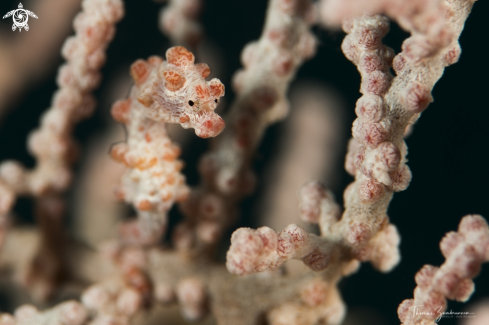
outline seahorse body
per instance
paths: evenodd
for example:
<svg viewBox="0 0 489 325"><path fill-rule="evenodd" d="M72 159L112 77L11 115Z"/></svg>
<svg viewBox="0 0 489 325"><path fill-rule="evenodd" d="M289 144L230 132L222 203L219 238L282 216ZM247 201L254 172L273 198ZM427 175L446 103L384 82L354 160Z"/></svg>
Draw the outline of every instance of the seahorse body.
<svg viewBox="0 0 489 325"><path fill-rule="evenodd" d="M197 135L204 138L217 136L224 127L224 122L214 111L224 93L224 86L218 79L204 80L211 73L208 65L203 63L194 65L194 55L183 47L172 47L166 53L167 62L156 56L150 57L147 61L137 60L131 67L131 74L135 82L129 97L114 104L111 111L114 119L126 125L128 137L126 142L115 145L110 152L114 159L126 165L128 169L122 178L120 189L116 193L118 198L132 204L138 213L138 220L122 228L123 234L130 241L136 241L140 243L152 243L158 240L165 229L167 212L175 202L186 199L189 193L184 177L180 172L184 164L177 159L180 153L179 147L172 143L166 132L165 123L178 123L185 128L194 128Z"/></svg>

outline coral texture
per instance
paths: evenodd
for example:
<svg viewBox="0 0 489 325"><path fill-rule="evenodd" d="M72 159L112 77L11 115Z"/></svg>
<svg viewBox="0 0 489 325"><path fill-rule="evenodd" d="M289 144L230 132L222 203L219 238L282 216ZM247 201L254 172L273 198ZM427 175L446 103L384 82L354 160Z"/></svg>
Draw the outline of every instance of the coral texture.
<svg viewBox="0 0 489 325"><path fill-rule="evenodd" d="M215 111L226 89L217 77L207 81L211 71L206 63L195 64L195 55L180 44L196 47L202 30L197 19L202 3L198 0L171 0L160 16L161 28L177 45L167 49L165 59L156 55L134 61L130 68L132 83L128 97L112 104L111 115L126 131L126 140L110 146L110 157L125 168L114 198L131 205L137 217L110 225L118 230L119 238L110 238L95 247L65 232L64 224L67 206L63 195L72 181L77 150L72 135L76 123L89 116L96 106L93 92L100 82L107 47L124 12L122 0L82 0L82 10L74 20L75 36L68 38L61 52L68 62L60 67L52 107L41 117L40 127L30 135L28 143L37 163L31 171L12 161L0 163L0 275L12 278L24 287L17 296L29 296L9 312L0 312L0 325L114 325L172 323L170 306L179 306L179 322L200 321L225 325L312 325L316 324L341 325L347 313L339 288L340 280L358 271L362 262L370 262L377 271L389 272L400 262L400 233L386 213L394 193L407 189L412 175L407 165L405 136L433 100L432 90L445 68L458 61L461 51L458 41L474 0L328 0L316 5L310 0L270 0L261 37L245 46L241 54L243 68L233 76L234 99L223 119ZM361 80L352 131L344 166L354 181L344 189L342 208L331 191L316 180L307 181L299 189L298 217L304 224L290 224L278 231L267 226L235 229L240 202L254 191L257 180L253 170L254 156L268 126L286 117L288 110L287 90L300 66L315 54L317 41L311 29L315 23L340 26L346 34L340 49L359 71ZM398 315L403 325L435 325L449 300L467 301L475 290L473 279L481 272L481 265L489 260L489 227L486 220L477 214L463 217L456 232L449 232L439 244L446 262L439 267L425 265L415 276L414 297L399 304ZM201 183L193 189L186 185L180 147L170 139L168 124L178 124L213 142L198 164ZM34 196L37 229L24 229L8 222L17 196ZM389 31L389 17L411 34L398 54L381 42ZM178 202L183 218L170 224L169 213ZM229 230L234 230L228 247L220 242ZM100 188L107 186L105 177L100 177ZM226 263L219 262L227 248Z"/></svg>
<svg viewBox="0 0 489 325"><path fill-rule="evenodd" d="M477 215L468 215L461 220L458 231L447 233L440 244L441 251L446 259L445 263L438 267L426 265L416 274L415 278L417 286L414 291L414 299L407 299L402 302L398 309L399 318L404 325L425 324L433 324L440 319L446 309L447 299L455 300L464 302L468 300L474 291L474 284L472 279L479 274L482 263L489 261L489 228L485 219Z"/></svg>
<svg viewBox="0 0 489 325"><path fill-rule="evenodd" d="M64 258L63 245L59 245L63 237L63 225L64 203L60 196L69 188L73 177L72 166L78 155L78 148L72 136L75 125L92 114L96 104L92 91L97 88L101 80L100 70L106 61L106 48L115 35L115 25L124 15L123 1L117 0L87 0L82 2L82 10L75 18L73 24L76 34L65 41L61 53L68 62L60 67L57 78L58 89L52 97L52 106L41 116L40 127L29 135L28 148L35 158L36 164L30 171L17 161L6 161L0 164L0 247L8 224L8 216L18 196L33 196L36 200L37 209L36 214L43 237L40 244L37 258L33 260L30 272L24 276L23 283L34 291L33 295L43 299L52 294L55 284L63 277L64 267Z"/></svg>
<svg viewBox="0 0 489 325"><path fill-rule="evenodd" d="M308 28L315 22L315 12L312 3L307 0L292 1L270 0L264 28L261 38L246 45L241 54L241 60L244 68L233 75L233 89L237 95L225 119L229 126L217 140L212 149L201 159L199 169L203 184L193 191L189 200L181 205L186 218L177 228L174 238L175 246L182 251L194 253L215 245L222 236L223 232L231 225L236 215L236 205L244 197L253 191L256 180L250 166L254 152L267 126L276 121L284 118L288 111L288 103L285 94L289 84L299 66L307 59L314 55L316 40Z"/></svg>
<svg viewBox="0 0 489 325"><path fill-rule="evenodd" d="M169 0L167 5L161 10L160 15L159 26L162 32L166 35L176 44L187 44L190 46L194 47L202 37L202 27L198 19L201 9L203 3L199 0Z"/></svg>
<svg viewBox="0 0 489 325"><path fill-rule="evenodd" d="M124 11L122 2L118 0L88 0L83 2L83 11L76 16L74 23L76 35L67 39L62 50L62 55L68 62L61 66L58 75L57 82L60 89L53 96L52 105L41 118L41 127L30 134L28 142L29 149L38 162L34 170L26 170L20 163L12 161L3 162L0 166L0 190L2 198L0 204L0 215L5 216L13 206L17 195L28 195L39 196L46 193L63 191L68 187L72 178L71 165L76 157L77 149L71 136L75 123L91 115L96 105L94 97L91 93L100 83L101 75L99 71L106 61L105 49L114 36L115 30L114 25L122 18Z"/></svg>

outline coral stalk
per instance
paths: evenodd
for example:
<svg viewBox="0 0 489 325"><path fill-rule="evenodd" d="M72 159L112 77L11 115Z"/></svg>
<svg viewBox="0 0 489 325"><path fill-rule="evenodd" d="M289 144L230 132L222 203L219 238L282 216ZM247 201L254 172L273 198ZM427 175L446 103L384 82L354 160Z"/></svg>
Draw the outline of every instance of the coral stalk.
<svg viewBox="0 0 489 325"><path fill-rule="evenodd" d="M20 163L12 161L3 162L0 166L0 187L1 195L0 214L4 215L9 212L17 196L22 195L40 196L47 193L65 191L72 179L71 166L77 156L77 149L71 134L76 123L81 120L90 116L95 107L95 100L91 93L100 83L101 76L99 71L105 62L105 51L115 32L115 24L122 18L124 11L122 2L118 0L85 0L82 4L83 11L77 15L74 22L75 36L68 38L63 47L62 53L67 63L60 68L57 80L60 89L54 94L51 108L41 117L41 127L30 134L28 142L29 149L36 158L37 164L33 170L26 170Z"/></svg>
<svg viewBox="0 0 489 325"><path fill-rule="evenodd" d="M254 152L268 125L285 117L288 111L288 103L285 96L287 89L299 66L315 53L315 38L308 29L315 20L315 10L310 0L272 0L269 4L264 30L260 40L247 44L240 57L245 68L234 75L233 86L237 96L225 120L229 126L217 140L212 149L200 162L199 170L203 181L201 187L193 191L189 200L181 206L186 217L185 221L178 226L174 240L177 247L185 252L214 245L234 219L237 203L246 195L252 192L255 184L255 177L250 167Z"/></svg>
<svg viewBox="0 0 489 325"><path fill-rule="evenodd" d="M433 325L442 317L447 305L447 299L465 302L469 299L474 290L474 284L472 280L480 273L481 264L489 261L489 228L486 221L479 215L468 215L461 220L458 231L447 233L440 243L440 248L446 260L439 268L431 265L425 265L415 276L417 286L414 291L414 299L406 299L399 305L398 314L403 325Z"/></svg>
<svg viewBox="0 0 489 325"><path fill-rule="evenodd" d="M436 0L414 0L410 1L396 0L377 0L373 1L357 0L329 0L321 2L321 14L326 24L339 24L343 22L344 26L350 24L349 20L362 15L374 15L380 13L384 14L394 20L404 29L410 32L412 36L405 40L403 44L403 52L409 57L414 60L418 60L433 57L452 42L457 34L452 32L451 27L451 16L455 13L451 10L454 9L451 4L454 1ZM473 3L474 1L469 0L467 3Z"/></svg>
<svg viewBox="0 0 489 325"><path fill-rule="evenodd" d="M165 35L169 37L174 44L191 46L189 48L194 48L202 37L203 32L201 24L197 20L201 10L202 4L201 0L167 0L168 4L160 11L159 24L160 29Z"/></svg>
<svg viewBox="0 0 489 325"><path fill-rule="evenodd" d="M294 225L284 228L284 236L292 238L286 241L269 229L263 228L255 231L240 228L234 233L227 259L228 270L237 274L246 274L276 268L285 261L282 257L278 258L273 255L302 259L311 269L322 270L333 264L338 255L345 261L369 261L378 269L385 272L393 268L399 261L398 243L399 236L395 227L389 223L386 210L394 192L403 190L408 186L411 176L409 169L405 164L407 151L403 138L406 128L416 120L431 100L431 88L441 75L454 48L459 47L454 39L449 47L440 49L434 57L404 60L405 50L396 57L391 49L381 44L381 39L388 31L388 21L380 15L362 17L347 21L343 27L348 34L343 43L342 48L347 58L356 64L362 76L361 91L364 95L358 100L356 110L358 116L353 125L352 131L354 138L350 142L345 168L356 178L347 188L344 193L345 209L340 220L337 206L330 194L314 183L306 184L301 191L303 199L301 212L305 219L320 224L321 237L317 238ZM450 2L451 33L458 37L462 30L463 24L471 9L472 2L462 0ZM397 74L395 78L388 72L392 63ZM310 263L308 256L312 256L317 251L316 263Z"/></svg>
<svg viewBox="0 0 489 325"><path fill-rule="evenodd" d="M106 59L105 50L115 34L115 25L122 17L124 13L123 3L119 0L84 0L82 4L82 11L75 17L74 26L76 34L65 41L61 54L68 61L59 69L57 81L59 89L53 96L52 105L41 117L41 127L30 134L28 141L29 149L36 159L36 167L27 171L19 162L5 161L0 166L0 241L2 236L1 232L5 231L6 218L18 196L25 195L35 196L37 202L38 212L37 217L44 235L38 255L32 263L32 268L23 280L24 284L33 287L36 298L46 299L52 292L54 287L63 277L63 247L62 217L64 206L60 195L70 186L72 178L71 167L77 157L78 149L71 135L76 123L91 115L96 105L92 92L99 84L101 79L100 70Z"/></svg>

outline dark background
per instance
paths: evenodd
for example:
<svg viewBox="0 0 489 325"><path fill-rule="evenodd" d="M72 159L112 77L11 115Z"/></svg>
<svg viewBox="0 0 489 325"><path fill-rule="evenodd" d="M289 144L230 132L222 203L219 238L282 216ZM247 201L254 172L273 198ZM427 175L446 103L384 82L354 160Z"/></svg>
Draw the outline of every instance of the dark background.
<svg viewBox="0 0 489 325"><path fill-rule="evenodd" d="M407 139L409 164L413 174L413 179L408 189L395 195L388 212L392 222L397 226L402 238L401 246L402 260L395 270L387 274L381 274L365 264L358 273L342 281L341 285L344 299L348 307L353 311L364 307L379 312L381 318L376 324L398 324L397 307L402 300L413 297L414 275L424 264L440 265L444 260L439 250L438 243L447 231L455 230L462 216L469 214L480 214L489 218L488 198L489 174L488 168L489 116L487 101L489 68L487 61L489 50L487 17L489 6L488 1L477 1L467 23L461 38L462 55L458 64L448 67L433 91L434 101L416 124L413 134ZM221 52L223 71L219 78L228 85L233 72L240 67L239 56L244 44L260 37L267 1L251 0L245 1L207 0L201 19L209 41L218 46ZM117 34L108 51L108 64L103 68L104 82L96 93L100 95L107 91L109 77L138 58L161 53L171 44L157 29L157 18L160 5L148 0L126 0L126 17L118 26ZM347 122L345 139L349 138L350 126L355 117L354 106L359 96L360 76L355 67L341 54L340 45L344 34L315 27L314 31L320 41L316 57L304 64L297 74L297 79L318 80L335 89L347 104ZM25 135L37 126L40 113L49 106L52 93L56 88L55 82L56 68L47 78L27 89L14 105L14 110L0 123L0 160L15 158L29 166L34 162L25 149ZM83 146L106 126L110 106L99 107L94 117L80 124L76 131L77 138ZM259 150L256 169L259 175L273 155L276 142L280 137L280 123L269 129ZM198 183L195 165L198 154L204 152L207 142L195 139L192 143L193 150L184 152L183 157L187 164L185 171L190 184ZM476 291L470 301L475 302L489 295L489 269L486 265L476 281ZM383 42L398 51L407 34L393 24L391 31ZM255 221L250 217L255 197L244 200L240 225L254 226ZM21 199L15 207L23 222L30 222L30 200ZM342 190L351 180L342 167L343 162L339 160L337 169L343 182L333 189L337 197L342 197ZM1 0L0 13L4 13L17 7L19 1ZM450 302L449 308L459 312L466 305ZM0 21L0 28L10 31L11 21ZM456 325L455 319L443 319L439 324ZM229 85L226 96L228 104L232 101L233 95ZM44 23L41 16L31 27ZM174 211L172 217L179 218ZM257 190L258 196L263 188Z"/></svg>

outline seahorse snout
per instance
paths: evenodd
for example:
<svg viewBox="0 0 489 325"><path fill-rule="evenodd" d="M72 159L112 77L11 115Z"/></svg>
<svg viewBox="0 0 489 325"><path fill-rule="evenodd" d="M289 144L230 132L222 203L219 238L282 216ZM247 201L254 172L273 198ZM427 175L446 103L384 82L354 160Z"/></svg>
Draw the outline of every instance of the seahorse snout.
<svg viewBox="0 0 489 325"><path fill-rule="evenodd" d="M196 135L202 138L205 138L214 137L220 134L224 128L225 127L225 123L223 119L216 114L215 117L213 117L204 121L200 126L195 129Z"/></svg>

